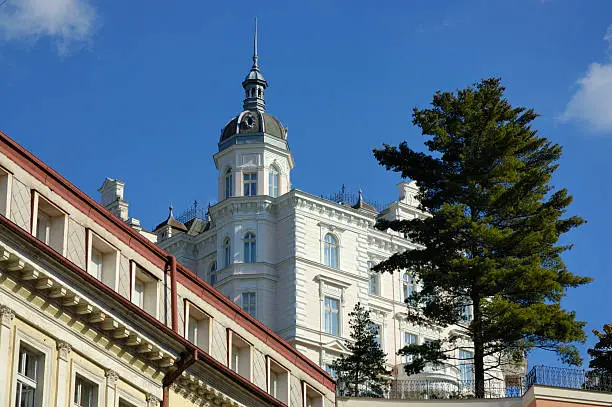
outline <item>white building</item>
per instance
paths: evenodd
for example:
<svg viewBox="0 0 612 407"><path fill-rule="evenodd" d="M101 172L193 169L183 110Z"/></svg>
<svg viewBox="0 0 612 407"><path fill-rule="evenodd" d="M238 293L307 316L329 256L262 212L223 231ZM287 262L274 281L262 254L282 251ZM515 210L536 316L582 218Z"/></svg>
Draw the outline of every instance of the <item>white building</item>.
<svg viewBox="0 0 612 407"><path fill-rule="evenodd" d="M388 365L395 375L403 375L403 359L395 353L407 343L421 343L445 335L449 329L413 326L405 321L405 299L414 289L409 273L372 274L369 267L396 252L414 248L408 240L392 231L384 232L373 228L378 218L407 219L424 215L417 209L416 186L405 182L398 184L398 199L380 213L360 197L353 205L327 200L291 187L291 172L295 164L287 139L287 130L278 119L266 112L265 95L267 84L258 66L256 39L253 64L242 85L245 91L243 111L229 121L222 131L214 159L218 172L218 203L210 207L206 216L194 216L183 224L172 215L154 229L158 245L191 269L322 367L328 369L332 361L346 351L345 343L349 336L348 315L358 301L369 308L373 319L379 327L382 348L388 355ZM459 365L439 370L428 369L422 376L450 381L472 378L471 364ZM122 193L114 195L106 190L118 191L117 183L107 182L101 190L103 196L115 196L122 201ZM108 200L103 203L109 209L122 206ZM471 351L466 349L458 357L471 357ZM465 328L453 327L460 334ZM120 215L128 220L126 211Z"/></svg>

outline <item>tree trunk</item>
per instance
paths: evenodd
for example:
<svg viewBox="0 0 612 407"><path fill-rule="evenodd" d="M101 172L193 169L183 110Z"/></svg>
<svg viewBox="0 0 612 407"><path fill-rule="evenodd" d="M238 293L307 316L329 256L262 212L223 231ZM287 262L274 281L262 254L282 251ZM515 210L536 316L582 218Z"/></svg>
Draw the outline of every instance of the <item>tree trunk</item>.
<svg viewBox="0 0 612 407"><path fill-rule="evenodd" d="M476 398L485 398L485 392L484 361L484 349L482 329L482 315L478 296L473 296L472 300L473 306L473 320L472 325L474 348L474 376L475 394Z"/></svg>

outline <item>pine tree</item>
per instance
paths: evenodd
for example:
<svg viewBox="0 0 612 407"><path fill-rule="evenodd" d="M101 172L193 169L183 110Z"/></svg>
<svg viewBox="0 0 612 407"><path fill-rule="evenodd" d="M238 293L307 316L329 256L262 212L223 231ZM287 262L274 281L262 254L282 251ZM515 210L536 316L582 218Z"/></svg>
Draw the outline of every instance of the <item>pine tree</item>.
<svg viewBox="0 0 612 407"><path fill-rule="evenodd" d="M413 123L420 128L430 154L415 151L404 142L397 147L386 145L373 153L381 165L417 182L421 209L431 216L409 220L378 222L377 227L384 230L390 228L404 234L420 248L393 255L373 269L379 272L411 270L420 290L408 301L408 319L414 323L444 326L461 324L466 306L471 310L472 321L465 324L465 333L471 340L469 363L473 363L476 397L484 397L485 373L507 362L519 363L533 347L556 351L564 362L576 365L581 361L573 341L585 341L584 323L575 320L575 313L563 309L560 302L567 288L586 284L591 279L571 274L560 255L572 245L558 243L558 237L585 222L578 216L564 217L572 199L566 189L555 189L550 183L562 152L561 147L538 135L531 125L537 116L532 109L511 106L505 98L500 79L487 79L455 93L436 92L430 109L413 110ZM422 345L410 345L400 352L415 355L405 368L408 373L420 372L427 363L449 363L459 352L458 335Z"/></svg>
<svg viewBox="0 0 612 407"><path fill-rule="evenodd" d="M599 338L599 342L595 344L594 348L588 349L588 353L591 358L589 365L597 374L608 374L612 375L612 324L605 324L603 327L603 332L596 330L591 331Z"/></svg>
<svg viewBox="0 0 612 407"><path fill-rule="evenodd" d="M369 312L358 302L353 311L349 314L351 330L350 336L353 341L347 344L350 354L344 355L333 362L332 367L338 376L338 380L344 387L344 395L359 397L382 397L385 383L387 382L389 373L385 368L386 355L382 350L376 338L378 334L375 324L370 319Z"/></svg>

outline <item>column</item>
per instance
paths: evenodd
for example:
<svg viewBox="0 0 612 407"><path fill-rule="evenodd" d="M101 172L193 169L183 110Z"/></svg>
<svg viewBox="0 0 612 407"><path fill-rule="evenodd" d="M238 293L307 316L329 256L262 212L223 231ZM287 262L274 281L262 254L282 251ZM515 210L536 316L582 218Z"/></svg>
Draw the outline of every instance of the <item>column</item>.
<svg viewBox="0 0 612 407"><path fill-rule="evenodd" d="M149 393L147 394L146 395L146 407L159 407L160 400L154 395Z"/></svg>
<svg viewBox="0 0 612 407"><path fill-rule="evenodd" d="M9 344L12 321L15 315L11 309L3 305L0 305L0 366L4 366L5 370L0 373L0 407L9 407L11 391L9 391L9 374L8 369L10 357L9 352Z"/></svg>
<svg viewBox="0 0 612 407"><path fill-rule="evenodd" d="M114 371L110 369L106 371L106 393L105 398L107 407L113 407L117 406L118 402L117 384L118 378L118 374Z"/></svg>
<svg viewBox="0 0 612 407"><path fill-rule="evenodd" d="M69 355L71 351L71 346L69 343L62 341L57 341L58 358L57 381L57 390L56 407L65 407L68 405L69 395L69 391L71 380L69 372Z"/></svg>

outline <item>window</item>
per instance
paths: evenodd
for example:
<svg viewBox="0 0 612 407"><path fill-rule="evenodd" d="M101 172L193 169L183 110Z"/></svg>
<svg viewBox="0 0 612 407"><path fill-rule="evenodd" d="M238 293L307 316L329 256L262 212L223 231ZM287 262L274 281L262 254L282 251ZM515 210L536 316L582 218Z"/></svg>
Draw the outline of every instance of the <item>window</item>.
<svg viewBox="0 0 612 407"><path fill-rule="evenodd" d="M228 330L228 346L229 350L228 355L228 367L235 372L249 380L252 378L251 360L252 348L251 344L229 329Z"/></svg>
<svg viewBox="0 0 612 407"><path fill-rule="evenodd" d="M12 178L12 174L3 168L0 167L0 214L8 218L10 217L10 209Z"/></svg>
<svg viewBox="0 0 612 407"><path fill-rule="evenodd" d="M74 402L75 406L82 407L97 407L98 391L98 386L92 382L77 374L75 381Z"/></svg>
<svg viewBox="0 0 612 407"><path fill-rule="evenodd" d="M337 379L337 374L336 370L331 367L331 364L325 364L324 366L324 370L332 377L335 379Z"/></svg>
<svg viewBox="0 0 612 407"><path fill-rule="evenodd" d="M334 268L338 268L338 245L336 237L328 233L324 238L324 264L329 267Z"/></svg>
<svg viewBox="0 0 612 407"><path fill-rule="evenodd" d="M269 174L269 196L274 197L278 197L278 183L279 173L274 167L270 167Z"/></svg>
<svg viewBox="0 0 612 407"><path fill-rule="evenodd" d="M256 293L254 292L243 292L241 298L242 303L241 305L242 309L254 317L256 317Z"/></svg>
<svg viewBox="0 0 612 407"><path fill-rule="evenodd" d="M303 407L323 407L324 405L323 395L305 382L303 382L303 390L302 388L303 396Z"/></svg>
<svg viewBox="0 0 612 407"><path fill-rule="evenodd" d="M131 403L130 403L122 398L120 398L119 401L119 407L136 407Z"/></svg>
<svg viewBox="0 0 612 407"><path fill-rule="evenodd" d="M132 262L132 294L131 298L132 302L156 318L158 318L158 301L159 297L158 292L158 281L155 277L139 266L136 263Z"/></svg>
<svg viewBox="0 0 612 407"><path fill-rule="evenodd" d="M232 262L231 249L231 242L229 238L229 237L225 239L224 244L224 264L225 268L230 266Z"/></svg>
<svg viewBox="0 0 612 407"><path fill-rule="evenodd" d="M65 255L65 234L67 231L67 218L66 213L61 210L43 197L35 191L33 195L33 212L32 217L35 221L32 224L32 234L44 243L48 245L61 254Z"/></svg>
<svg viewBox="0 0 612 407"><path fill-rule="evenodd" d="M403 346L413 345L417 344L418 339L416 335L407 332L403 332ZM412 362L413 358L412 355L404 355L404 363L408 363Z"/></svg>
<svg viewBox="0 0 612 407"><path fill-rule="evenodd" d="M326 333L339 336L339 327L340 323L339 312L339 301L340 300L328 297L325 297L324 304L324 328Z"/></svg>
<svg viewBox="0 0 612 407"><path fill-rule="evenodd" d="M467 323L471 322L473 318L473 308L468 299L466 299L462 302L460 311L461 313L460 317L462 322Z"/></svg>
<svg viewBox="0 0 612 407"><path fill-rule="evenodd" d="M206 352L210 354L212 318L207 314L186 300L185 312L186 316L185 315L186 326L185 331L187 340L201 348Z"/></svg>
<svg viewBox="0 0 612 407"><path fill-rule="evenodd" d="M256 237L254 233L248 232L244 237L244 263L252 263L256 262Z"/></svg>
<svg viewBox="0 0 612 407"><path fill-rule="evenodd" d="M459 366L460 380L463 382L472 382L474 374L473 371L473 353L469 351L463 350L459 350Z"/></svg>
<svg viewBox="0 0 612 407"><path fill-rule="evenodd" d="M233 196L233 177L231 168L226 171L225 176L225 187L224 194L225 198L228 198Z"/></svg>
<svg viewBox="0 0 612 407"><path fill-rule="evenodd" d="M26 346L20 345L17 371L17 382L15 407L32 407L39 406L42 401L42 384L44 364L44 356L32 350Z"/></svg>
<svg viewBox="0 0 612 407"><path fill-rule="evenodd" d="M217 276L216 263L213 263L211 266L209 274L209 283L213 286L215 285L217 280Z"/></svg>
<svg viewBox="0 0 612 407"><path fill-rule="evenodd" d="M243 175L244 191L244 196L253 196L257 195L257 173L244 173Z"/></svg>
<svg viewBox="0 0 612 407"><path fill-rule="evenodd" d="M375 334L375 341L378 345L378 346L382 348L382 326L379 324L373 323L372 326L372 328Z"/></svg>
<svg viewBox="0 0 612 407"><path fill-rule="evenodd" d="M373 295L380 295L380 288L379 279L380 275L378 273L370 271L369 278L369 293Z"/></svg>
<svg viewBox="0 0 612 407"><path fill-rule="evenodd" d="M413 285L413 281L412 277L408 272L404 272L402 275L402 298L404 302L412 296L414 287Z"/></svg>
<svg viewBox="0 0 612 407"><path fill-rule="evenodd" d="M289 371L281 365L269 357L267 357L268 367L268 393L280 401L289 406Z"/></svg>
<svg viewBox="0 0 612 407"><path fill-rule="evenodd" d="M118 258L119 254L118 250L90 230L88 230L88 246L89 260L87 264L87 272L108 286L116 290L118 281Z"/></svg>

